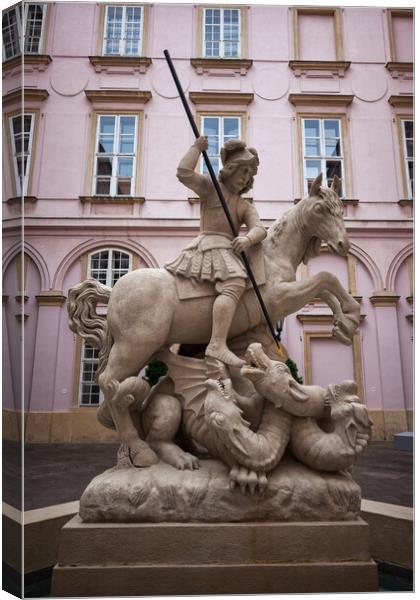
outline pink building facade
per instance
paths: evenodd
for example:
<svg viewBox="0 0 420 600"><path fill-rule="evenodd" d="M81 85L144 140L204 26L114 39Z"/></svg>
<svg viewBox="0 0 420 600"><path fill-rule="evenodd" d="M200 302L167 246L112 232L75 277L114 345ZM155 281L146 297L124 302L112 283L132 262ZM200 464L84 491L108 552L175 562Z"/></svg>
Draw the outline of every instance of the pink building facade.
<svg viewBox="0 0 420 600"><path fill-rule="evenodd" d="M84 345L67 327L66 297L70 288L90 275L111 286L128 269L158 267L173 258L199 231L199 205L175 177L177 163L194 139L162 53L168 48L200 129L210 137L210 154L217 169L219 147L226 139L240 137L259 151L261 165L250 195L266 227L307 194L308 183L322 170L325 182L338 174L351 246L347 260L325 250L298 273L301 279L324 269L333 272L360 303L363 320L351 347L341 345L331 337L332 318L328 307L317 298L283 323L282 340L305 382L324 385L350 378L358 383L360 397L370 411L376 439L391 439L395 433L412 430L413 400L413 274L412 214L413 198L413 15L411 9L363 8L301 8L257 5L115 4L55 2L26 4L24 14L17 6L3 11L3 361L3 435L13 441L23 436L18 415L24 397L24 439L29 442L67 442L113 440L116 436L96 422L95 413L101 396L93 381L97 351ZM21 380L21 337L24 341L24 386ZM21 245L22 211L24 215L24 254ZM23 76L24 117L20 109Z"/></svg>

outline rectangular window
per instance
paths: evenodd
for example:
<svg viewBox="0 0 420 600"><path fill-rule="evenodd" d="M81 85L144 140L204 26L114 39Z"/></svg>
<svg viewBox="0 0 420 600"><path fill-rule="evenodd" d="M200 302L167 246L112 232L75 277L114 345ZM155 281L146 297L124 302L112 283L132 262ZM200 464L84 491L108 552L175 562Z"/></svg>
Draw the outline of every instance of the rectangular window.
<svg viewBox="0 0 420 600"><path fill-rule="evenodd" d="M106 115L97 115L97 125L93 180L93 195L108 196L133 196L135 187L136 156L138 120L136 115Z"/></svg>
<svg viewBox="0 0 420 600"><path fill-rule="evenodd" d="M203 16L203 56L207 58L240 58L241 54L241 12L240 8L205 8Z"/></svg>
<svg viewBox="0 0 420 600"><path fill-rule="evenodd" d="M135 56L140 56L142 49L144 10L143 6L128 6L117 5L106 7L105 18L103 51L103 55Z"/></svg>
<svg viewBox="0 0 420 600"><path fill-rule="evenodd" d="M214 170L217 175L222 166L220 158L220 151L225 142L231 139L241 140L241 117L228 115L224 116L218 116L210 115L201 117L201 129L202 135L208 136L209 146L207 153ZM201 163L201 173L207 173L208 169L203 161Z"/></svg>
<svg viewBox="0 0 420 600"><path fill-rule="evenodd" d="M345 194L344 183L344 159L341 126L341 120L332 118L302 118L302 125L303 172L304 180L304 192L306 196L314 179L322 171L324 186L326 181L330 187L335 174L340 180L340 187L339 196L343 198Z"/></svg>
<svg viewBox="0 0 420 600"><path fill-rule="evenodd" d="M397 62L413 62L414 58L414 34L413 13L413 9L399 9L388 9L388 17L390 46L391 60Z"/></svg>
<svg viewBox="0 0 420 600"><path fill-rule="evenodd" d="M343 49L341 19L341 9L322 7L299 7L294 9L294 54L296 60L315 61L338 61L343 60Z"/></svg>
<svg viewBox="0 0 420 600"><path fill-rule="evenodd" d="M414 146L414 135L413 120L407 119L402 119L401 121L403 133L403 149L404 155L405 171L407 182L407 190L409 199L413 199L414 195L414 152L413 154Z"/></svg>
<svg viewBox="0 0 420 600"><path fill-rule="evenodd" d="M81 367L80 402L80 406L98 406L103 398L99 387L95 381L95 374L98 367L99 357L99 349L93 347L83 343Z"/></svg>
<svg viewBox="0 0 420 600"><path fill-rule="evenodd" d="M27 195L28 181L28 177L30 169L33 137L35 118L35 114L31 113L25 113L10 117L9 121L10 125L12 153L16 188L16 192L17 196L23 195Z"/></svg>
<svg viewBox="0 0 420 600"><path fill-rule="evenodd" d="M10 9L3 12L2 22L3 44L3 61L4 61L19 55L23 52L29 54L37 54L41 53L45 23L46 5L41 3L26 3Z"/></svg>

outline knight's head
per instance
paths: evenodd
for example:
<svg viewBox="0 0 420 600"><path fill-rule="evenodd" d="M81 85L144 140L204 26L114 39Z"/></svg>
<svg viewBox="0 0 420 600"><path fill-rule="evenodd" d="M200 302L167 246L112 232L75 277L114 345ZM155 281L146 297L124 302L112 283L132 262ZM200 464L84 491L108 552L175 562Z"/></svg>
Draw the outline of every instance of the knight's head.
<svg viewBox="0 0 420 600"><path fill-rule="evenodd" d="M257 151L253 148L247 148L244 142L237 140L230 140L224 144L221 150L221 159L223 166L219 174L220 181L231 191L238 194L244 194L252 188L255 174L257 173L259 162Z"/></svg>
<svg viewBox="0 0 420 600"><path fill-rule="evenodd" d="M321 172L312 183L310 188L309 195L302 204L302 208L304 211L306 228L312 236L310 245L304 259L305 264L310 257L318 255L322 240L325 241L331 250L335 253L341 256L346 256L348 252L350 245L345 228L343 217L343 206L338 194L340 182L337 176L334 177L330 188L326 187L321 187L322 179L322 173Z"/></svg>

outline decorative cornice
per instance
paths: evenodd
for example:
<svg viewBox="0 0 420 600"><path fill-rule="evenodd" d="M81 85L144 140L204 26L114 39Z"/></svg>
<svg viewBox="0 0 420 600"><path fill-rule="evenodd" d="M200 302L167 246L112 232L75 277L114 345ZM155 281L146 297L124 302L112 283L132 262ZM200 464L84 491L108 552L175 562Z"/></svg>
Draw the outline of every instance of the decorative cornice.
<svg viewBox="0 0 420 600"><path fill-rule="evenodd" d="M413 108L413 95L391 95L388 100L388 101L393 107L398 108Z"/></svg>
<svg viewBox="0 0 420 600"><path fill-rule="evenodd" d="M370 298L371 303L375 306L382 307L395 307L398 303L400 296L392 292L375 292Z"/></svg>
<svg viewBox="0 0 420 600"><path fill-rule="evenodd" d="M146 201L144 197L118 196L79 196L79 199L82 204L90 203L93 204L133 204L137 203L142 204Z"/></svg>
<svg viewBox="0 0 420 600"><path fill-rule="evenodd" d="M356 206L359 204L359 200L358 199L346 198L342 198L340 199L344 206L345 205L349 205ZM293 202L295 203L293 204L297 204L303 199L299 198L295 198Z"/></svg>
<svg viewBox="0 0 420 600"><path fill-rule="evenodd" d="M188 197L187 199L189 203L189 204L193 205L198 204L202 201L201 200L199 197ZM242 196L242 198L252 204L254 200L253 197L248 197Z"/></svg>
<svg viewBox="0 0 420 600"><path fill-rule="evenodd" d="M25 303L28 301L29 297L25 292L19 292L15 297L16 302L20 304Z"/></svg>
<svg viewBox="0 0 420 600"><path fill-rule="evenodd" d="M2 101L4 107L22 101L22 96L24 102L31 101L36 101L41 102L45 100L49 97L49 92L45 89L20 88L3 96Z"/></svg>
<svg viewBox="0 0 420 600"><path fill-rule="evenodd" d="M407 198L405 199L400 199L398 202L399 205L403 207L409 206L413 207L413 199L409 199Z"/></svg>
<svg viewBox="0 0 420 600"><path fill-rule="evenodd" d="M96 55L98 56L89 56L90 63L95 67L95 71L99 72L108 67L125 67L137 69L141 72L146 72L148 68L152 63L152 59L150 57L130 56L102 55L104 56Z"/></svg>
<svg viewBox="0 0 420 600"><path fill-rule="evenodd" d="M195 104L231 105L249 105L254 99L254 93L225 92L190 92L189 95L190 100Z"/></svg>
<svg viewBox="0 0 420 600"><path fill-rule="evenodd" d="M386 63L385 67L388 71L392 73L395 72L413 72L413 62L390 62Z"/></svg>
<svg viewBox="0 0 420 600"><path fill-rule="evenodd" d="M411 305L413 304L413 295L409 295L411 296L406 297L406 301Z"/></svg>
<svg viewBox="0 0 420 600"><path fill-rule="evenodd" d="M33 54L24 54L22 59L22 55L17 56L7 60L2 63L2 67L3 71L9 70L14 68L17 66L22 65L42 65L45 67L53 61L50 55L42 54L37 55Z"/></svg>
<svg viewBox="0 0 420 600"><path fill-rule="evenodd" d="M16 204L20 204L22 202L22 198L21 196L17 196L17 197L8 198L7 200L7 204L12 205ZM36 203L38 199L38 198L34 196L24 196L23 199L24 203Z"/></svg>
<svg viewBox="0 0 420 600"><path fill-rule="evenodd" d="M325 323L332 324L335 319L334 315L330 314L305 313L304 313L296 314L296 318L302 323L316 324L321 323ZM360 321L364 321L366 317L363 313L360 317Z"/></svg>
<svg viewBox="0 0 420 600"><path fill-rule="evenodd" d="M408 314L407 316L406 314L406 319L412 324L413 324L414 316L413 314Z"/></svg>
<svg viewBox="0 0 420 600"><path fill-rule="evenodd" d="M219 69L238 71L245 74L250 69L253 64L253 61L249 59L242 59L234 58L230 59L222 58L191 58L191 65L196 69L198 74L202 74L204 71L213 70L221 70Z"/></svg>
<svg viewBox="0 0 420 600"><path fill-rule="evenodd" d="M39 306L62 306L66 299L66 297L63 293L63 291L51 290L42 290L36 297Z"/></svg>
<svg viewBox="0 0 420 600"><path fill-rule="evenodd" d="M295 75L298 76L308 71L324 71L339 75L339 76L343 77L345 72L350 67L351 63L350 61L330 61L308 60L292 60L288 63L290 69L294 71Z"/></svg>
<svg viewBox="0 0 420 600"><path fill-rule="evenodd" d="M86 96L91 103L134 103L145 104L151 99L152 95L151 91L131 90L85 90Z"/></svg>
<svg viewBox="0 0 420 600"><path fill-rule="evenodd" d="M303 93L290 93L288 99L294 106L328 106L326 107L335 106L349 106L353 101L355 95L333 94L325 94Z"/></svg>
<svg viewBox="0 0 420 600"><path fill-rule="evenodd" d="M319 297L313 297L308 304L322 305L326 305L326 304L325 300L324 300ZM363 296L358 295L350 294L359 304L362 302L363 298Z"/></svg>

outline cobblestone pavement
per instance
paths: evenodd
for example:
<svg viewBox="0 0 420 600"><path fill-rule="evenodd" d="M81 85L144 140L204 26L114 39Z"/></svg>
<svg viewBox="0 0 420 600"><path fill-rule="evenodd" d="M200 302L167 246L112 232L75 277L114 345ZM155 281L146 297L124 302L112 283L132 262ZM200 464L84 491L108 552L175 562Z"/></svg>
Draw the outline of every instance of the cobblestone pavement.
<svg viewBox="0 0 420 600"><path fill-rule="evenodd" d="M78 500L87 485L93 477L114 465L118 444L103 443L99 444L26 444L24 455L24 481L25 511L51 505ZM361 487L363 499L407 506L413 506L413 453L395 450L392 442L371 442L366 451L359 458L354 468L354 477ZM16 507L20 506L20 493L18 484L20 476L20 446L16 443L3 441L3 501Z"/></svg>

